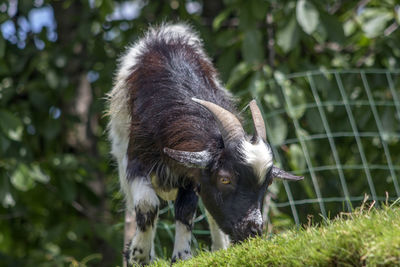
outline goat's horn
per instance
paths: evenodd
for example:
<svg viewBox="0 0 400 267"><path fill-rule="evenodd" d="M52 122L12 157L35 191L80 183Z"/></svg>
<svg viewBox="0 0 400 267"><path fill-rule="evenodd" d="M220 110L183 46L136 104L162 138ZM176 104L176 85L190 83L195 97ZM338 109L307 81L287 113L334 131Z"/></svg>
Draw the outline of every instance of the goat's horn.
<svg viewBox="0 0 400 267"><path fill-rule="evenodd" d="M273 166L272 169L272 177L277 178L283 179L286 180L295 180L295 181L304 179L304 177L302 176L296 176L281 169L277 167Z"/></svg>
<svg viewBox="0 0 400 267"><path fill-rule="evenodd" d="M208 165L212 158L210 153L206 150L195 152L184 151L176 150L165 147L164 150L163 148L165 154L166 154L173 159L186 166L189 167L203 168L207 166Z"/></svg>
<svg viewBox="0 0 400 267"><path fill-rule="evenodd" d="M250 108L254 126L255 130L254 137L253 135L253 140L256 140L257 137L259 137L266 141L266 133L265 124L260 110L255 100L252 100L250 103Z"/></svg>
<svg viewBox="0 0 400 267"><path fill-rule="evenodd" d="M225 144L227 144L233 141L244 139L245 133L243 128L240 122L235 115L221 107L213 103L206 101L194 98L192 100L202 105L208 109L213 115L217 122Z"/></svg>

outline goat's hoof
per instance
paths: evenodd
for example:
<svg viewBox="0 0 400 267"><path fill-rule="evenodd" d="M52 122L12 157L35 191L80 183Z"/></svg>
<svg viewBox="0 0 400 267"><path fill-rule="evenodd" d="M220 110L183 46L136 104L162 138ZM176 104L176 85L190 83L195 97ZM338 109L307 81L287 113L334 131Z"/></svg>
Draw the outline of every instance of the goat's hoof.
<svg viewBox="0 0 400 267"><path fill-rule="evenodd" d="M128 266L130 267L133 266L143 266L148 265L151 261L151 255L145 253L144 249L139 247L131 247L133 248L127 250L124 252L126 261Z"/></svg>
<svg viewBox="0 0 400 267"><path fill-rule="evenodd" d="M191 252L190 250L182 250L184 251L179 251L173 254L171 261L171 265L172 264L178 261L179 260L186 260L191 258L192 257Z"/></svg>

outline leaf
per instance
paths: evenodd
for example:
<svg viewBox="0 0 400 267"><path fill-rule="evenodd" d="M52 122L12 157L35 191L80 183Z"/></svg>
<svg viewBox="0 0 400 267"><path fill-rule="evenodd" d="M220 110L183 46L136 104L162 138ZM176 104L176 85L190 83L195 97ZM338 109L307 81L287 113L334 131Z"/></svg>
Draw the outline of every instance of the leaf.
<svg viewBox="0 0 400 267"><path fill-rule="evenodd" d="M23 130L23 125L20 119L16 116L10 112L5 110L0 110L0 128L9 139L16 141L20 141L22 136Z"/></svg>
<svg viewBox="0 0 400 267"><path fill-rule="evenodd" d="M232 71L229 79L227 82L226 86L229 90L230 89L237 83L244 79L251 70L251 67L247 64L244 62L240 62Z"/></svg>
<svg viewBox="0 0 400 267"><path fill-rule="evenodd" d="M250 2L251 10L251 11L255 18L260 20L265 19L267 11L268 11L269 5L265 2L261 0L253 0Z"/></svg>
<svg viewBox="0 0 400 267"><path fill-rule="evenodd" d="M247 30L244 35L244 39L242 43L242 53L245 60L247 62L250 64L256 64L262 62L264 58L264 53L262 45L262 35L260 31L253 29L249 30Z"/></svg>
<svg viewBox="0 0 400 267"><path fill-rule="evenodd" d="M400 6L397 6L396 11L396 19L398 24L400 24Z"/></svg>
<svg viewBox="0 0 400 267"><path fill-rule="evenodd" d="M99 261L103 258L102 254L98 253L94 253L96 254L91 254L87 256L81 260L81 264L85 266L87 265L87 263L94 260L95 261Z"/></svg>
<svg viewBox="0 0 400 267"><path fill-rule="evenodd" d="M304 154L302 148L297 144L291 144L289 147L289 163L290 167L294 170L304 170L306 167L306 163Z"/></svg>
<svg viewBox="0 0 400 267"><path fill-rule="evenodd" d="M31 189L35 186L35 181L30 174L30 171L27 165L23 164L19 164L17 168L14 172L11 177L11 182L15 188L21 191L27 191Z"/></svg>
<svg viewBox="0 0 400 267"><path fill-rule="evenodd" d="M281 102L278 97L275 93L266 93L263 98L267 105L268 106L272 108L276 109L281 107Z"/></svg>
<svg viewBox="0 0 400 267"><path fill-rule="evenodd" d="M232 10L231 8L227 8L227 9L220 13L214 18L212 26L214 31L215 31L219 30L222 24L222 22L226 20L229 16Z"/></svg>
<svg viewBox="0 0 400 267"><path fill-rule="evenodd" d="M269 125L267 126L271 127L266 129L269 134L269 142L273 145L278 146L282 144L285 140L287 136L288 130L286 122L280 115L275 115L268 119Z"/></svg>
<svg viewBox="0 0 400 267"><path fill-rule="evenodd" d="M346 21L343 25L343 28L345 36L347 37L354 33L357 29L357 22L356 24L355 20L350 20Z"/></svg>
<svg viewBox="0 0 400 267"><path fill-rule="evenodd" d="M108 14L112 13L113 11L114 6L113 1L109 0L102 0L101 9L100 7L101 13L104 17Z"/></svg>
<svg viewBox="0 0 400 267"><path fill-rule="evenodd" d="M239 38L237 36L237 32L233 30L229 29L225 29L227 30L220 31L216 37L216 44L221 47L227 47L231 46L237 42Z"/></svg>
<svg viewBox="0 0 400 267"><path fill-rule="evenodd" d="M61 192L60 196L61 198L68 202L72 202L76 197L77 192L75 183L69 179L65 179L65 176L64 178L59 180L60 184L59 183L60 194Z"/></svg>
<svg viewBox="0 0 400 267"><path fill-rule="evenodd" d="M311 109L307 110L305 117L306 117L308 127L314 132L319 133L323 133L324 131L324 125L323 125L321 117L317 108L313 108L315 109Z"/></svg>
<svg viewBox="0 0 400 267"><path fill-rule="evenodd" d="M245 31L248 30L253 30L257 28L256 26L257 22L254 15L248 5L250 4L247 2L243 2L239 8L240 11L239 16L239 25L240 29Z"/></svg>
<svg viewBox="0 0 400 267"><path fill-rule="evenodd" d="M392 144L397 143L398 139L395 134L396 130L395 131L395 126L397 125L395 117L395 113L394 110L389 107L386 107L384 111L383 115L381 115L382 126L383 130L382 137L384 141L389 143Z"/></svg>
<svg viewBox="0 0 400 267"><path fill-rule="evenodd" d="M6 179L0 179L0 201L3 207L6 208L11 207L15 205L15 201L11 193L10 194L9 181ZM0 172L0 174L4 174L2 173Z"/></svg>
<svg viewBox="0 0 400 267"><path fill-rule="evenodd" d="M313 142L305 142L305 146L307 150L308 154L311 158L315 156L316 151L315 147L315 143ZM308 140L310 139L310 135L309 134L305 129L301 128L300 127L297 131L298 138L300 138L304 140Z"/></svg>
<svg viewBox="0 0 400 267"><path fill-rule="evenodd" d="M258 71L253 74L249 84L248 90L253 98L258 98L259 94L265 91L266 84L265 80L262 75L262 71Z"/></svg>
<svg viewBox="0 0 400 267"><path fill-rule="evenodd" d="M56 74L53 70L51 70L46 73L46 79L48 83L49 87L54 89L58 87L58 82L59 84L58 78Z"/></svg>
<svg viewBox="0 0 400 267"><path fill-rule="evenodd" d="M304 31L308 34L309 34L313 33L316 29L319 23L319 15L318 11L311 2L310 2L306 0L300 0L297 2L296 9L296 14L297 20Z"/></svg>
<svg viewBox="0 0 400 267"><path fill-rule="evenodd" d="M94 1L95 5L96 8L100 8L102 4L103 0L96 0Z"/></svg>
<svg viewBox="0 0 400 267"><path fill-rule="evenodd" d="M318 24L317 29L314 31L313 36L318 43L323 44L326 42L328 35L327 30L323 24Z"/></svg>
<svg viewBox="0 0 400 267"><path fill-rule="evenodd" d="M277 42L278 46L280 46L285 53L289 52L290 51L295 47L296 47L299 41L299 30L295 17L292 17L287 25L282 29L278 30L277 35Z"/></svg>
<svg viewBox="0 0 400 267"><path fill-rule="evenodd" d="M294 85L288 80L284 80L279 82L278 82L282 88L285 95L285 98L287 114L293 119L297 119L301 118L306 110L306 98L303 90L298 87Z"/></svg>
<svg viewBox="0 0 400 267"><path fill-rule="evenodd" d="M372 38L382 35L387 23L393 18L392 14L388 12L377 12L376 15L362 24L362 29L367 37Z"/></svg>
<svg viewBox="0 0 400 267"><path fill-rule="evenodd" d="M8 141L10 140L6 138L2 135L0 135L0 151L3 153L5 153L10 146L11 142L12 141Z"/></svg>
<svg viewBox="0 0 400 267"><path fill-rule="evenodd" d="M8 207L12 207L15 206L15 200L10 192L6 192L2 200L2 206L6 208Z"/></svg>
<svg viewBox="0 0 400 267"><path fill-rule="evenodd" d="M345 41L345 35L343 27L343 24L339 21L337 17L328 14L324 14L321 18L322 23L328 35L328 39L334 42L341 44Z"/></svg>
<svg viewBox="0 0 400 267"><path fill-rule="evenodd" d="M234 67L236 63L236 49L234 48L228 48L218 59L218 60L216 64L217 68L220 72L222 81L226 81L229 77L229 75L231 71Z"/></svg>
<svg viewBox="0 0 400 267"><path fill-rule="evenodd" d="M48 103L51 103L51 101L49 100L47 95L41 91L37 90L31 90L29 93L29 99L32 105L33 106L39 110L41 110L43 111L48 109ZM34 86L34 83L31 83L31 86Z"/></svg>
<svg viewBox="0 0 400 267"><path fill-rule="evenodd" d="M8 64L5 64L7 63L3 60L0 60L0 75L5 76L9 75L10 70Z"/></svg>
<svg viewBox="0 0 400 267"><path fill-rule="evenodd" d="M297 118L297 119L301 118L304 114L306 110L306 98L304 92L304 91L297 87L293 86L287 89L291 91L291 92L289 96L291 99L292 109L289 115L293 118Z"/></svg>
<svg viewBox="0 0 400 267"><path fill-rule="evenodd" d="M47 175L43 173L43 172L38 165L33 165L31 169L30 175L31 175L34 180L43 183L48 183L50 179L51 178Z"/></svg>
<svg viewBox="0 0 400 267"><path fill-rule="evenodd" d="M43 131L43 135L49 140L53 139L60 133L61 129L61 124L59 120L47 120L41 130Z"/></svg>

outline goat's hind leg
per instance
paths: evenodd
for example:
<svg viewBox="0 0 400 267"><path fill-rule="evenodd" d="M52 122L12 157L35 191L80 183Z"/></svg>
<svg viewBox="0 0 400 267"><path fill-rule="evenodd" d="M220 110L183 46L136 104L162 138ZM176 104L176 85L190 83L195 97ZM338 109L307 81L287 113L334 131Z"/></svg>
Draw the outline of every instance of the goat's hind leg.
<svg viewBox="0 0 400 267"><path fill-rule="evenodd" d="M128 206L130 209L135 211L136 216L136 231L134 236L131 241L128 243L126 251L124 253L128 266L138 264L142 265L150 263L154 258L154 246L153 242L156 229L156 223L158 216L159 200L153 188L149 178L139 171L141 169L137 161L131 161L128 163L127 172L128 186L127 199L132 202Z"/></svg>

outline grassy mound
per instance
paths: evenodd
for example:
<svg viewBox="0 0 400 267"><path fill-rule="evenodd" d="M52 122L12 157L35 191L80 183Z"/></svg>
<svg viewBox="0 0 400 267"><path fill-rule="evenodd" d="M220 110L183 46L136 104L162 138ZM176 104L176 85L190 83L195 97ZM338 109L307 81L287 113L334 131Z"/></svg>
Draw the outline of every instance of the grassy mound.
<svg viewBox="0 0 400 267"><path fill-rule="evenodd" d="M349 214L342 214L339 218L325 222L320 226L315 226L300 230L296 229L274 236L269 239L261 238L253 239L225 250L221 250L213 253L207 252L201 252L191 260L178 262L175 266L339 266L400 266L400 207L385 207L379 210L360 211ZM167 261L157 261L153 266L161 266L170 265Z"/></svg>

